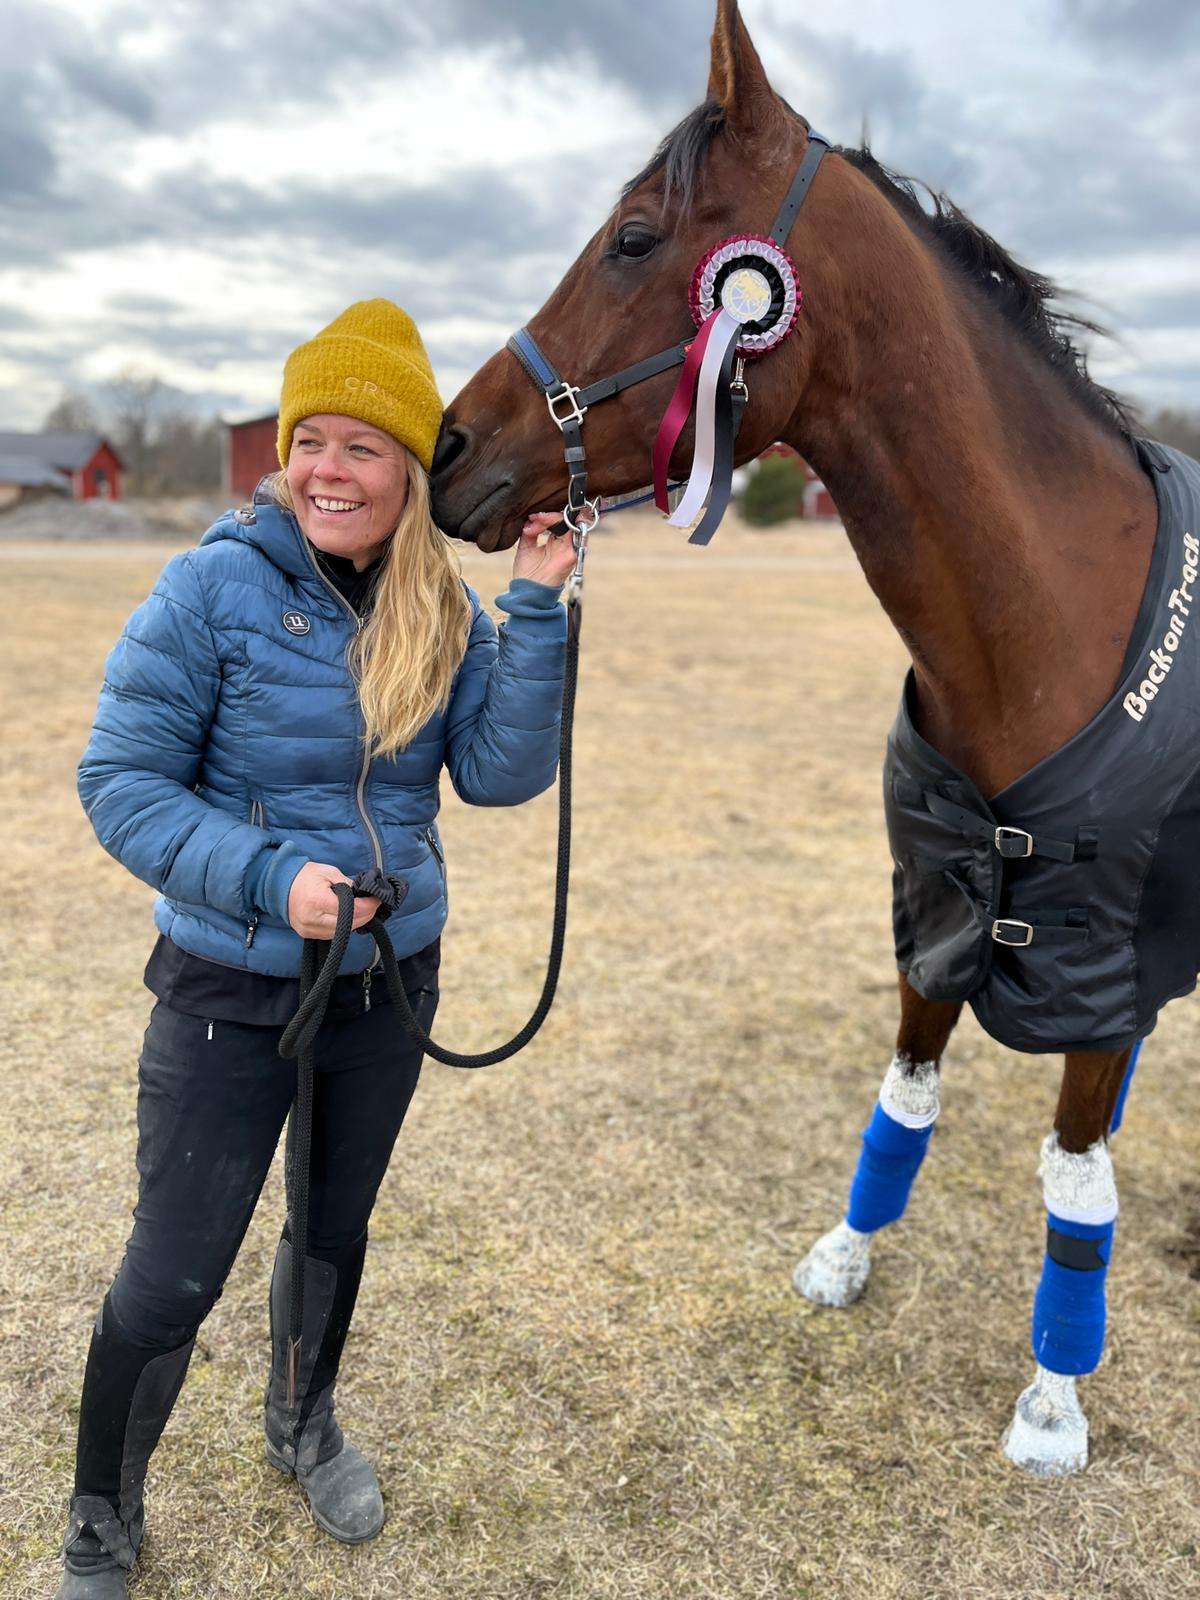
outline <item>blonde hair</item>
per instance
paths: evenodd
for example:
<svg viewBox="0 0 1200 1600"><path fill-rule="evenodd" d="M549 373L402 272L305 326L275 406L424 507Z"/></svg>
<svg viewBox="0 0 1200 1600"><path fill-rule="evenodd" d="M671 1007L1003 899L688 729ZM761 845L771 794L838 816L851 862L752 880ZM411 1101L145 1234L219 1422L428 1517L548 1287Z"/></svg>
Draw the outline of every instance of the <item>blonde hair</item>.
<svg viewBox="0 0 1200 1600"><path fill-rule="evenodd" d="M391 756L405 747L432 716L447 709L454 678L466 651L472 615L457 556L433 520L427 473L411 451L404 447L408 470L407 497L374 586L374 602L369 617L348 648L348 661L355 678L365 722L365 740L372 756ZM295 506L284 470L270 476L266 485L282 506L294 513Z"/></svg>

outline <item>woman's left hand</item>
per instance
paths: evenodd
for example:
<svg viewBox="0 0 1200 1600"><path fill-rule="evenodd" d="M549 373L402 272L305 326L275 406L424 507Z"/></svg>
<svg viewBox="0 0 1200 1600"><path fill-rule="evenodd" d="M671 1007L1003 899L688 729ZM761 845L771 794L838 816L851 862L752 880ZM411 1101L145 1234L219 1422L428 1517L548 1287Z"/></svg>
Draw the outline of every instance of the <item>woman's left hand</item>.
<svg viewBox="0 0 1200 1600"><path fill-rule="evenodd" d="M565 582L575 565L576 555L569 531L561 535L548 537L542 546L539 541L548 529L561 520L561 514L552 512L532 513L525 522L514 558L513 575L557 588Z"/></svg>

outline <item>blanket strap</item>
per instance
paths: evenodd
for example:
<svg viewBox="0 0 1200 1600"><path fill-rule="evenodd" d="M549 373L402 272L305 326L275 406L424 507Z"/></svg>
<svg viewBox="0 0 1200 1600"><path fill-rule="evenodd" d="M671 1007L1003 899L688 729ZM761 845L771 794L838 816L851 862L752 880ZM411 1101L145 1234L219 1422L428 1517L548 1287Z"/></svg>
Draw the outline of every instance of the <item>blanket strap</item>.
<svg viewBox="0 0 1200 1600"><path fill-rule="evenodd" d="M1089 922L1087 908L1076 907L1058 911L1050 910L1038 912L1026 911L1013 907L1015 915L994 919L989 932L994 942L1010 948L1023 948L1034 943L1078 941L1087 937Z"/></svg>
<svg viewBox="0 0 1200 1600"><path fill-rule="evenodd" d="M1061 841L1014 826L999 824L952 802L933 790L922 791L922 798L928 811L969 837L990 838L997 852L1005 859L1020 859L1035 855L1066 863L1090 857L1081 846L1084 842L1080 836L1073 842ZM1094 838L1091 843L1090 855L1095 856Z"/></svg>

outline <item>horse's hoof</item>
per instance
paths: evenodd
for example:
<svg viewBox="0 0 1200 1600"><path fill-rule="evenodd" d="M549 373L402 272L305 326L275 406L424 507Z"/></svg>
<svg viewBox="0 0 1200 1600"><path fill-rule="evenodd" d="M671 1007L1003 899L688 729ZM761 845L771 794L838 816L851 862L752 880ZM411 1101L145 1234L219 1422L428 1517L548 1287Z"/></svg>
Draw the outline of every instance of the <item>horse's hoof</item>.
<svg viewBox="0 0 1200 1600"><path fill-rule="evenodd" d="M1011 1424L1003 1437L1003 1450L1006 1457L1022 1470L1039 1477L1065 1476L1082 1470L1088 1461L1088 1424L1077 1399L1074 1376L1053 1373L1039 1367L1034 1382L1019 1396Z"/></svg>
<svg viewBox="0 0 1200 1600"><path fill-rule="evenodd" d="M797 1292L816 1304L832 1307L846 1307L858 1299L866 1284L870 1269L870 1235L853 1230L844 1220L817 1241L795 1270L792 1282Z"/></svg>

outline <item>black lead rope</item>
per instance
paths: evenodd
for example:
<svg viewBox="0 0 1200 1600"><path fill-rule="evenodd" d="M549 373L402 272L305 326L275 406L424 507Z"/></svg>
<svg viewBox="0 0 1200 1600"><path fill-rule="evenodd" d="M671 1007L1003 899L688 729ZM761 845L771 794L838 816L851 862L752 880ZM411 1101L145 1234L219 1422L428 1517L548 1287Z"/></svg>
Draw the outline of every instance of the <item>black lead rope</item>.
<svg viewBox="0 0 1200 1600"><path fill-rule="evenodd" d="M573 724L577 685L582 603L577 589L567 602L567 638L559 743L558 841L552 935L546 975L540 996L530 1018L509 1042L477 1055L453 1052L436 1043L419 1025L407 997L385 921L408 891L403 880L374 872L362 874L351 884L332 885L339 907L332 940L305 939L301 958L299 1007L280 1038L279 1056L298 1061L297 1090L289 1118L285 1150L285 1189L292 1246L289 1288L289 1324L286 1364L287 1408L295 1407L300 1364L304 1298L304 1267L307 1245L316 1041L353 929L353 899L372 894L381 900L380 909L364 930L374 938L390 997L406 1032L434 1059L455 1068L478 1069L510 1059L534 1038L552 1007L560 972L566 932L571 835Z"/></svg>

